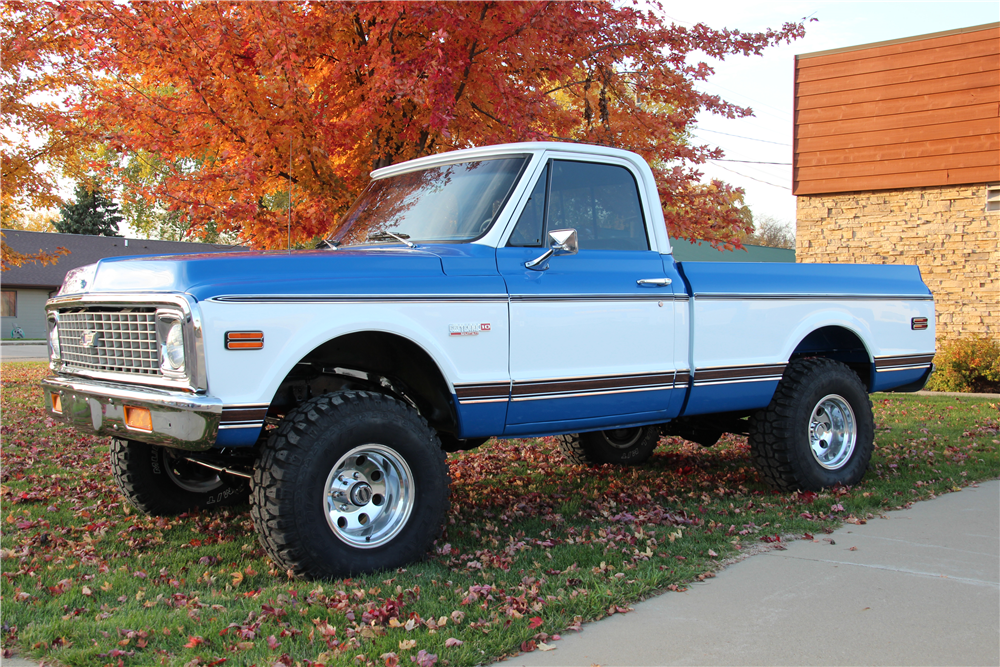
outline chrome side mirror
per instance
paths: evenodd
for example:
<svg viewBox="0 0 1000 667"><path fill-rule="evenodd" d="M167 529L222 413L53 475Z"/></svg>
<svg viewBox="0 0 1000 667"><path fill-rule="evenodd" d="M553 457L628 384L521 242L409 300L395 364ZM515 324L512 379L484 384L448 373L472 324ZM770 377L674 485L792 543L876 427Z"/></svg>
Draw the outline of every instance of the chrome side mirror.
<svg viewBox="0 0 1000 667"><path fill-rule="evenodd" d="M550 248L537 258L525 263L526 268L538 270L544 270L548 268L547 266L542 266L552 255L568 255L577 254L578 250L578 236L576 229L562 229L549 232Z"/></svg>

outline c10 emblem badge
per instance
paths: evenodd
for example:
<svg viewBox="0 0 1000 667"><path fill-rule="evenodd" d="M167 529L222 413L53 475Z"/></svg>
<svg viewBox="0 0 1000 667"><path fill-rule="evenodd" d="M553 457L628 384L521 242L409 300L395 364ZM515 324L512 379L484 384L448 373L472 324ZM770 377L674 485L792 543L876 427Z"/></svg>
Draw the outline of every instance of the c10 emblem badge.
<svg viewBox="0 0 1000 667"><path fill-rule="evenodd" d="M491 323L459 323L459 324L449 324L449 336L474 336L491 331Z"/></svg>

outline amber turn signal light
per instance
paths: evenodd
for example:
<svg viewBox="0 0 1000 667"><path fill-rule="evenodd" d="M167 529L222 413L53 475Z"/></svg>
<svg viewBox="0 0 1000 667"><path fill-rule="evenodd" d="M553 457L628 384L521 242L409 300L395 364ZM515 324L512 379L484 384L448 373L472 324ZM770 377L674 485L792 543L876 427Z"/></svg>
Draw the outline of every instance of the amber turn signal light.
<svg viewBox="0 0 1000 667"><path fill-rule="evenodd" d="M52 392L51 395L51 400L53 412L60 414L62 414L61 397L58 393Z"/></svg>
<svg viewBox="0 0 1000 667"><path fill-rule="evenodd" d="M151 414L149 409L145 408L129 406L124 406L125 420L127 428L145 432L152 432Z"/></svg>
<svg viewBox="0 0 1000 667"><path fill-rule="evenodd" d="M231 331L225 333L225 345L226 349L234 350L241 349L263 349L264 337L263 332L257 331L249 331L243 332Z"/></svg>

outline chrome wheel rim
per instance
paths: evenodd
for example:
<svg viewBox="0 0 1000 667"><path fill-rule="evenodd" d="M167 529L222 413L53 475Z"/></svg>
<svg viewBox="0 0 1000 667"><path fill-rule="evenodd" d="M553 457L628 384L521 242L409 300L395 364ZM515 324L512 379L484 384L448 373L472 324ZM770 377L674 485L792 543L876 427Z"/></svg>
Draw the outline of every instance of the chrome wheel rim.
<svg viewBox="0 0 1000 667"><path fill-rule="evenodd" d="M375 444L368 444L352 449L339 459L328 476L324 489L324 505L327 522L335 535L350 546L358 548L375 548L392 540L406 524L412 512L415 500L415 492L412 473L406 461L391 448Z"/></svg>
<svg viewBox="0 0 1000 667"><path fill-rule="evenodd" d="M178 487L189 492L201 494L211 493L225 484L218 473L211 469L185 460L172 458L161 446L162 461L168 477Z"/></svg>
<svg viewBox="0 0 1000 667"><path fill-rule="evenodd" d="M849 460L855 448L858 430L856 418L850 405L842 396L831 394L821 399L813 409L809 424L809 435L811 451L816 461L825 469L834 470L842 468Z"/></svg>
<svg viewBox="0 0 1000 667"><path fill-rule="evenodd" d="M608 443L613 447L617 449L628 449L634 446L641 440L643 433L643 427L635 427L631 428L627 428L604 431L603 433Z"/></svg>

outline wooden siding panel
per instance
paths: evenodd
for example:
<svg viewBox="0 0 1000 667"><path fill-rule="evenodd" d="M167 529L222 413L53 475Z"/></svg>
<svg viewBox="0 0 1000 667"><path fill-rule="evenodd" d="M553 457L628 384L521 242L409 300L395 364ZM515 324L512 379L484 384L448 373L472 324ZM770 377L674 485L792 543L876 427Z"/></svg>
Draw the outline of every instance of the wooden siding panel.
<svg viewBox="0 0 1000 667"><path fill-rule="evenodd" d="M995 93L994 97L1000 98L1000 58L996 58L992 70L956 76L943 76L932 79L892 85L872 85L868 87L838 92L804 96L801 91L795 107L800 110L829 108L834 107L855 107L860 104L896 100L919 99L925 96L968 91L986 90Z"/></svg>
<svg viewBox="0 0 1000 667"><path fill-rule="evenodd" d="M795 195L825 194L829 193L886 190L977 183L990 183L1000 181L1000 167L978 167L958 170L938 170L931 172L899 174L876 179L861 177L808 181L795 181L793 190Z"/></svg>
<svg viewBox="0 0 1000 667"><path fill-rule="evenodd" d="M826 151L836 151L844 149L863 149L868 147L892 145L899 146L943 139L963 139L969 137L995 136L1000 128L1000 120L993 116L987 118L960 122L947 122L935 125L902 128L879 131L871 131L800 138L797 143L798 156Z"/></svg>
<svg viewBox="0 0 1000 667"><path fill-rule="evenodd" d="M808 168L835 165L843 165L927 157L978 153L991 151L1000 161L1000 135L970 136L900 144L889 144L847 149L800 152L797 167L803 170ZM810 178L816 178L814 174L810 173Z"/></svg>
<svg viewBox="0 0 1000 667"><path fill-rule="evenodd" d="M824 55L800 57L798 60L818 66L846 62L853 62L862 57L867 58L880 57L916 51L962 44L987 39L1000 39L1000 27L989 26L983 29L923 39L919 38L905 41L897 41L891 44L877 45L861 49L850 49Z"/></svg>
<svg viewBox="0 0 1000 667"><path fill-rule="evenodd" d="M897 99L881 100L859 104L835 106L802 110L797 115L798 122L802 124L820 123L855 119L878 118L942 110L951 110L987 103L1000 103L1000 87L992 86L968 90L962 90Z"/></svg>
<svg viewBox="0 0 1000 667"><path fill-rule="evenodd" d="M804 98L815 95L857 90L863 90L894 85L954 77L983 72L995 72L1000 66L1000 55L987 55L942 63L931 63L923 66L873 73L866 73L812 81L799 82L797 86L797 94Z"/></svg>
<svg viewBox="0 0 1000 667"><path fill-rule="evenodd" d="M801 82L835 78L860 74L869 74L894 70L902 70L919 66L998 54L1000 49L996 36L988 39L952 46L902 53L884 57L863 57L864 51L856 52L858 59L829 65L817 66L808 59L796 61L795 81Z"/></svg>
<svg viewBox="0 0 1000 667"><path fill-rule="evenodd" d="M936 155L915 158L909 157L878 161L854 162L843 164L822 165L795 169L793 178L800 181L827 180L842 178L867 177L880 179L886 176L994 166L1000 168L1000 155L994 150L985 150L980 152L956 154Z"/></svg>
<svg viewBox="0 0 1000 667"><path fill-rule="evenodd" d="M988 103L971 106L966 106L953 109L942 109L889 116L843 120L830 122L801 124L797 126L797 137L802 138L890 130L900 128L910 128L981 119L997 119L1000 115L1000 103Z"/></svg>

